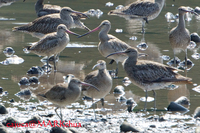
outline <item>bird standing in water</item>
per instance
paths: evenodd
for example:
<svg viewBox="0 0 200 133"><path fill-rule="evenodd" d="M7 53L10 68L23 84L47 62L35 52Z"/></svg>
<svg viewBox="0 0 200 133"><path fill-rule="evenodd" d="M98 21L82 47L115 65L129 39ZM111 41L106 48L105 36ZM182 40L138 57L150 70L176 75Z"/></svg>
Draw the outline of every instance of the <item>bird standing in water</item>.
<svg viewBox="0 0 200 133"><path fill-rule="evenodd" d="M79 14L81 15L79 16L83 16L88 17L85 14L77 11L72 10L70 7L63 7L60 13L56 13L43 16L36 19L32 22L28 23L28 24L13 28L13 31L18 31L25 32L31 34L36 37L40 38L44 36L44 35L49 33L56 32L56 29L59 24L64 24L69 29L74 28L78 28L85 29L89 31L91 30L82 23L83 22L78 23L77 21L79 20L77 17L75 21L74 19L71 15L72 13Z"/></svg>
<svg viewBox="0 0 200 133"><path fill-rule="evenodd" d="M193 13L197 15L197 13L196 13L190 9L187 8L189 7L186 7L182 6L178 8L179 14L179 20L178 25L171 30L169 35L169 39L171 46L173 50L174 58L174 63L176 63L175 58L175 54L181 50L183 50L185 53L185 62L187 66L187 46L189 45L190 41L190 34L189 30L185 28L185 24L184 15L188 12L189 12ZM176 67L176 64L175 65Z"/></svg>
<svg viewBox="0 0 200 133"><path fill-rule="evenodd" d="M137 0L137 1L130 4L126 6L119 9L112 10L108 12L108 15L116 15L122 17L123 17L129 20L130 19L137 19L141 21L142 21L142 33L146 32L145 31L144 29L145 21L147 24L149 20L152 20L156 18L160 13L163 7L164 3L165 0L157 0L153 1L147 0Z"/></svg>
<svg viewBox="0 0 200 133"><path fill-rule="evenodd" d="M68 105L76 101L80 97L82 89L81 85L85 85L93 87L93 89L97 89L98 90L96 87L90 84L83 82L76 78L71 78L70 76L70 80L69 83L59 83L53 87L48 91L44 94L40 94L38 95L43 97L57 106L57 108L55 110L56 113L61 120L62 121L63 121L62 117L62 113L60 111L60 116L58 115L57 110L58 108L62 109L60 108L66 107L66 105Z"/></svg>
<svg viewBox="0 0 200 133"><path fill-rule="evenodd" d="M121 51L125 50L130 47L129 45L116 37L107 33L109 32L111 28L111 24L110 21L106 20L103 20L100 25L96 28L80 36L79 37L79 38L91 33L95 31L100 30L98 37L99 37L100 41L98 45L98 49L101 55L105 57L110 54L114 52ZM116 71L116 75L115 73L116 77L118 73L118 62L122 62L128 57L125 55L115 55L108 57L116 62L117 66ZM112 64L112 63L113 62L109 63Z"/></svg>
<svg viewBox="0 0 200 133"><path fill-rule="evenodd" d="M147 102L148 93L147 92L152 90L154 94L154 100L155 98L155 90L161 89L173 83L185 84L189 84L193 83L189 80L193 80L191 78L185 77L175 72L175 71L179 71L179 70L169 66L156 62L148 60L139 60L138 57L143 55L145 54L139 54L136 48L131 47L133 48L128 48L127 50L119 52L113 53L107 56L108 57L115 54L125 54L129 57L128 58L124 60L123 65L124 69L132 83L137 86L144 90L146 93L146 102ZM145 102L145 106L144 109L146 109L146 104ZM154 107L155 109L155 104Z"/></svg>
<svg viewBox="0 0 200 133"><path fill-rule="evenodd" d="M87 90L83 92L83 94L91 98L92 98L92 102L94 98L95 99L101 99L102 105L103 107L104 105L104 97L111 91L112 87L112 78L109 73L107 69L106 68L106 62L102 60L98 60L96 65L94 65L92 69L94 69L96 67L99 69L91 72L85 77L84 82L91 84L95 86L99 89L99 91L92 89L94 88L83 86L83 90ZM95 110L94 111L95 113Z"/></svg>
<svg viewBox="0 0 200 133"><path fill-rule="evenodd" d="M56 59L55 59L57 55L58 54L65 49L70 40L69 35L67 33L73 34L77 36L79 36L79 35L67 29L67 27L63 24L59 24L57 28L57 32L51 33L50 33L46 35L37 42L33 43L31 46L27 46L26 50L34 53L38 55L45 56L49 57L48 58L52 55L54 55L54 69L56 72L56 62L55 64ZM47 69L49 65L48 59L47 60ZM47 71L48 73L48 70Z"/></svg>

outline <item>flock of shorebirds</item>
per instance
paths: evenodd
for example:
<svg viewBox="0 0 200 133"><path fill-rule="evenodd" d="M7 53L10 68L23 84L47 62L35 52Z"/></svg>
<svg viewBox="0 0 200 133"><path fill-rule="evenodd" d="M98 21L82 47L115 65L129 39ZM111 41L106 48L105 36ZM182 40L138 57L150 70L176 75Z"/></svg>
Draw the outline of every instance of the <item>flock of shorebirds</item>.
<svg viewBox="0 0 200 133"><path fill-rule="evenodd" d="M38 18L27 24L18 27L14 27L12 31L20 31L29 33L41 39L37 42L33 43L31 46L27 46L27 50L36 54L49 57L53 55L55 57L65 49L70 40L68 33L75 35L79 38L98 30L100 31L98 36L100 41L98 45L98 50L102 56L111 59L111 64L114 60L117 64L116 75L118 74L118 63L122 62L123 67L132 83L142 89L146 92L146 100L148 96L147 91L153 91L162 88L173 83L186 84L192 83L190 78L181 75L177 73L178 69L163 64L148 60L143 60L137 59L141 56L149 56L143 53L139 53L137 49L129 45L123 41L112 35L108 34L111 28L111 24L109 20L105 20L95 29L91 30L80 21L84 19L88 18L87 14L73 10L69 7L62 7L55 5L44 4L44 0L38 0L35 5L35 8ZM60 107L64 107L78 99L82 90L84 95L93 98L103 99L112 89L112 78L107 69L106 68L106 62L100 59L93 68L97 67L99 69L89 73L85 78L84 83L72 75L67 76L67 82L58 84L45 93L40 95ZM142 22L142 31L144 34L144 24L158 16L164 4L164 0L139 0L119 9L111 10L107 15L116 15L131 19L137 19ZM178 8L179 14L179 24L171 30L169 36L169 40L173 49L180 48L186 52L185 60L187 61L187 47L190 41L190 36L189 32L185 27L184 13L190 12L198 15L187 7L182 6ZM88 32L83 35L76 34L68 29L79 28L88 30ZM56 71L56 64L54 59L54 71ZM48 65L48 59L47 61L47 67ZM60 116L61 120L62 116Z"/></svg>

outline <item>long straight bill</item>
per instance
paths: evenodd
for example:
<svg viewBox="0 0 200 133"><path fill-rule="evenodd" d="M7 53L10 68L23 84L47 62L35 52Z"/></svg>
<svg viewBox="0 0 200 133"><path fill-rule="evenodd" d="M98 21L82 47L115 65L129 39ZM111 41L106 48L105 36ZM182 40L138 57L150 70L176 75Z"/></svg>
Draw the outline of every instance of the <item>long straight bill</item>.
<svg viewBox="0 0 200 133"><path fill-rule="evenodd" d="M99 30L99 27L96 28L82 35L78 36L78 38L82 37L95 31Z"/></svg>
<svg viewBox="0 0 200 133"><path fill-rule="evenodd" d="M77 36L81 36L80 35L71 31L67 29L66 32Z"/></svg>

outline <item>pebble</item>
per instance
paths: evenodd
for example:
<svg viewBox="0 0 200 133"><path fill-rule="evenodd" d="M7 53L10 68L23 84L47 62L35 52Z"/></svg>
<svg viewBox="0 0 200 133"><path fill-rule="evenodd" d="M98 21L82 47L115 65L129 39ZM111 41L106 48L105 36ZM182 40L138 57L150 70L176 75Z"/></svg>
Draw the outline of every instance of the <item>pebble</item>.
<svg viewBox="0 0 200 133"><path fill-rule="evenodd" d="M27 77L22 77L18 84L19 86L23 85L27 86L30 85L29 80Z"/></svg>
<svg viewBox="0 0 200 133"><path fill-rule="evenodd" d="M188 111L188 109L179 104L175 103L176 102L171 102L169 106L167 108L168 111L184 111L184 112Z"/></svg>
<svg viewBox="0 0 200 133"><path fill-rule="evenodd" d="M171 66L172 65L174 65L174 58L173 58L168 62L166 63ZM177 66L180 62L180 59L177 57L175 57L176 64Z"/></svg>
<svg viewBox="0 0 200 133"><path fill-rule="evenodd" d="M15 52L13 48L11 47L6 47L3 51L3 52L6 56L7 57L11 57Z"/></svg>
<svg viewBox="0 0 200 133"><path fill-rule="evenodd" d="M120 131L123 132L130 132L128 131L137 132L141 132L132 125L127 122L123 122L120 126Z"/></svg>
<svg viewBox="0 0 200 133"><path fill-rule="evenodd" d="M125 94L124 89L125 88L121 85L117 85L114 89L113 93L115 94L124 95Z"/></svg>
<svg viewBox="0 0 200 133"><path fill-rule="evenodd" d="M68 129L69 128L65 129L64 129L60 127L52 127L50 131L50 133L74 133Z"/></svg>
<svg viewBox="0 0 200 133"><path fill-rule="evenodd" d="M29 78L29 83L32 84L38 84L39 82L38 78L35 76L33 76Z"/></svg>
<svg viewBox="0 0 200 133"><path fill-rule="evenodd" d="M4 125L5 126L9 124L9 125L13 125L11 124L15 125L20 124L20 122L14 118L13 117L9 117L5 119L2 121L3 126Z"/></svg>
<svg viewBox="0 0 200 133"><path fill-rule="evenodd" d="M3 93L3 89L0 85L0 94L2 94Z"/></svg>
<svg viewBox="0 0 200 133"><path fill-rule="evenodd" d="M27 73L28 74L42 75L44 71L43 70L41 67L37 66L34 66L28 70Z"/></svg>
<svg viewBox="0 0 200 133"><path fill-rule="evenodd" d="M183 105L189 105L190 103L189 99L187 97L183 96L179 97L175 102L175 103Z"/></svg>
<svg viewBox="0 0 200 133"><path fill-rule="evenodd" d="M8 112L5 106L4 105L0 105L0 114L7 114Z"/></svg>
<svg viewBox="0 0 200 133"><path fill-rule="evenodd" d="M191 41L193 41L197 43L198 42L200 42L200 38L198 34L199 33L194 32L190 34Z"/></svg>
<svg viewBox="0 0 200 133"><path fill-rule="evenodd" d="M197 107L194 112L193 117L195 118L200 117L200 107Z"/></svg>
<svg viewBox="0 0 200 133"><path fill-rule="evenodd" d="M15 101L13 98L9 100L11 103L14 103Z"/></svg>
<svg viewBox="0 0 200 133"><path fill-rule="evenodd" d="M37 123L36 124L40 121L41 121L41 118L38 116L33 116L32 118L24 122L25 123L31 123L29 122L33 123Z"/></svg>
<svg viewBox="0 0 200 133"><path fill-rule="evenodd" d="M137 45L137 48L141 50L145 50L149 47L148 46L145 42L141 42L141 43Z"/></svg>

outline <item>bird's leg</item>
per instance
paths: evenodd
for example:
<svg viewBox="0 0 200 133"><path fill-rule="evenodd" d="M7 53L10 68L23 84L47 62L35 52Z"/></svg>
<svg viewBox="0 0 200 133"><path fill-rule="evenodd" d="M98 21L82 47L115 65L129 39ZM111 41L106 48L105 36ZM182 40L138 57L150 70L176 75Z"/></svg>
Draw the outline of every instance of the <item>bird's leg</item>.
<svg viewBox="0 0 200 133"><path fill-rule="evenodd" d="M95 107L93 103L94 103L94 101L92 97L92 102L93 110L95 117L95 121L96 119Z"/></svg>
<svg viewBox="0 0 200 133"><path fill-rule="evenodd" d="M62 109L60 107L60 116L61 122L63 122Z"/></svg>
<svg viewBox="0 0 200 133"><path fill-rule="evenodd" d="M53 58L54 66L54 73L56 70L56 59L57 55L54 55L54 60Z"/></svg>
<svg viewBox="0 0 200 133"><path fill-rule="evenodd" d="M47 63L46 61L47 67L47 75L49 71L49 69L48 71L49 65L49 56L47 56Z"/></svg>
<svg viewBox="0 0 200 133"><path fill-rule="evenodd" d="M152 92L153 90L154 102L154 110L156 110L156 93L153 89Z"/></svg>
<svg viewBox="0 0 200 133"><path fill-rule="evenodd" d="M185 69L187 69L187 48L185 51Z"/></svg>
<svg viewBox="0 0 200 133"><path fill-rule="evenodd" d="M58 107L56 107L55 111L58 117L61 119L61 118L57 112Z"/></svg>
<svg viewBox="0 0 200 133"><path fill-rule="evenodd" d="M176 62L175 51L173 49L174 61L174 67L176 67Z"/></svg>
<svg viewBox="0 0 200 133"><path fill-rule="evenodd" d="M146 111L147 102L148 94L147 90L145 90L146 94L145 96L145 100L144 111Z"/></svg>
<svg viewBox="0 0 200 133"><path fill-rule="evenodd" d="M117 65L116 70L115 77L117 77L118 73L118 65L119 67L118 62L116 62Z"/></svg>
<svg viewBox="0 0 200 133"><path fill-rule="evenodd" d="M104 98L101 98L102 107L104 107Z"/></svg>

